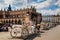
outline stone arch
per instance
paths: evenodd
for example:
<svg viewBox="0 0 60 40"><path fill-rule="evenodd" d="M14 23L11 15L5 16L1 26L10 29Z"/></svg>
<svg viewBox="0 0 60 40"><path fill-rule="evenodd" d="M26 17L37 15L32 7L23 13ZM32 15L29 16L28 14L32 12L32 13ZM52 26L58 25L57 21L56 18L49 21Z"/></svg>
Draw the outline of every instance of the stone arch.
<svg viewBox="0 0 60 40"><path fill-rule="evenodd" d="M8 20L6 20L6 23L8 23Z"/></svg>
<svg viewBox="0 0 60 40"><path fill-rule="evenodd" d="M21 20L18 20L18 24L22 24Z"/></svg>
<svg viewBox="0 0 60 40"><path fill-rule="evenodd" d="M4 22L5 23L6 23L5 19Z"/></svg>
<svg viewBox="0 0 60 40"><path fill-rule="evenodd" d="M15 20L12 20L12 24L14 21Z"/></svg>
<svg viewBox="0 0 60 40"><path fill-rule="evenodd" d="M17 24L17 20L15 20L15 24Z"/></svg>
<svg viewBox="0 0 60 40"><path fill-rule="evenodd" d="M10 24L10 19L9 22Z"/></svg>
<svg viewBox="0 0 60 40"><path fill-rule="evenodd" d="M11 19L10 21L9 19L9 23L12 23Z"/></svg>

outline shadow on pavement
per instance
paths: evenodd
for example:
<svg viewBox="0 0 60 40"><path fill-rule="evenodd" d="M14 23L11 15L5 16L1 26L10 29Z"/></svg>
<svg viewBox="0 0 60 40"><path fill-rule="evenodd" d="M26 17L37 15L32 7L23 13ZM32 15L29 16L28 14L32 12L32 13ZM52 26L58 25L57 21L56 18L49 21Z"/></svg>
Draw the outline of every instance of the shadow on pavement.
<svg viewBox="0 0 60 40"><path fill-rule="evenodd" d="M29 37L23 40L32 40L36 38L37 37L41 37L40 34L40 33L36 34L33 34L29 36L27 36Z"/></svg>

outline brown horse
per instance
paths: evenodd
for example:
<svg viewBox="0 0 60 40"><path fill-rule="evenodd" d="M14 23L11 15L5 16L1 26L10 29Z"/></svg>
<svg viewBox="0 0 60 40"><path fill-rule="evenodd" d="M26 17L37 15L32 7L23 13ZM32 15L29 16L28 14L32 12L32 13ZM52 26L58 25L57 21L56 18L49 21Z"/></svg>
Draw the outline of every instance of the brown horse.
<svg viewBox="0 0 60 40"><path fill-rule="evenodd" d="M31 19L36 26L37 30L41 29L40 28L40 24L42 20L42 15L40 14L32 14L31 17Z"/></svg>

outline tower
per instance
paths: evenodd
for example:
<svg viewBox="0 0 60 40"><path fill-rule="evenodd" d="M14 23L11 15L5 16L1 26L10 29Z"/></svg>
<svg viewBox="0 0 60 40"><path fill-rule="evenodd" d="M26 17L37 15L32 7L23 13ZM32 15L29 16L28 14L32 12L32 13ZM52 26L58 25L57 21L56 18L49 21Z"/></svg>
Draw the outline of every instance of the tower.
<svg viewBox="0 0 60 40"><path fill-rule="evenodd" d="M7 11L11 11L11 6L10 3Z"/></svg>

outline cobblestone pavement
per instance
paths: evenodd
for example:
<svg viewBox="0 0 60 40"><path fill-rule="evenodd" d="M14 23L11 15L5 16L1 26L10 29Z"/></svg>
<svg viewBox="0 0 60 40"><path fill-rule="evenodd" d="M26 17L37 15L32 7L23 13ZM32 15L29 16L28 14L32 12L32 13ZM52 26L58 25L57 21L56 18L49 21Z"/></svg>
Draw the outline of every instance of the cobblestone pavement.
<svg viewBox="0 0 60 40"><path fill-rule="evenodd" d="M21 38L13 38L11 37L9 32L0 32L0 40L24 40ZM26 40L34 40L37 36L38 38L38 35L33 35L29 36ZM41 37L39 37L39 38L40 38Z"/></svg>
<svg viewBox="0 0 60 40"><path fill-rule="evenodd" d="M16 38L13 39L9 34L9 32L0 32L0 40L21 40Z"/></svg>
<svg viewBox="0 0 60 40"><path fill-rule="evenodd" d="M55 27L50 29L50 30L44 32L46 33L39 33L42 34L38 36L36 35L31 35L30 38L29 36L27 40L60 40L60 25L59 25ZM9 33L10 32L0 32L0 40L23 40L20 38L12 38Z"/></svg>

